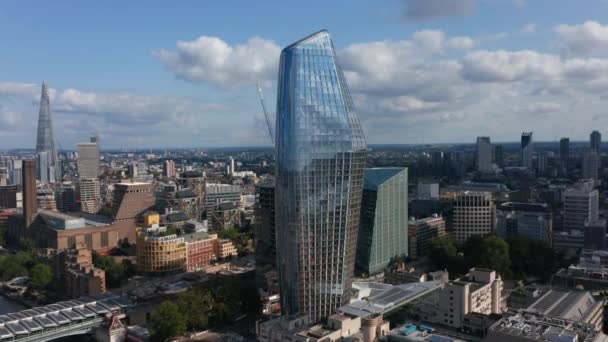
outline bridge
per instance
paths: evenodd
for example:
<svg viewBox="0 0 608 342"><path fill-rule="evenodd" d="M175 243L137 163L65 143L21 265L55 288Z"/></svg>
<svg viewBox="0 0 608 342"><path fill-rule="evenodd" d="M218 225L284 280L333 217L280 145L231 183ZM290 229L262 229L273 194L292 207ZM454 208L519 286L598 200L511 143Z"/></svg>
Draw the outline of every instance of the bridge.
<svg viewBox="0 0 608 342"><path fill-rule="evenodd" d="M0 341L14 341L19 342L48 341L68 336L94 333L95 328L114 323L116 317L124 314L126 309L132 305L125 297L110 295L91 298L82 298L60 302L41 307L38 307L4 315L0 315Z"/></svg>

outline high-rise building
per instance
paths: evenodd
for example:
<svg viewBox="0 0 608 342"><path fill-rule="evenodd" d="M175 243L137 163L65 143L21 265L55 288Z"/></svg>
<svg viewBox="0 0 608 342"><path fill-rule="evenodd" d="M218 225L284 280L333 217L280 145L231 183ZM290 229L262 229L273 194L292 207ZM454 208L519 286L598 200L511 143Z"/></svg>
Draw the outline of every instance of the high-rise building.
<svg viewBox="0 0 608 342"><path fill-rule="evenodd" d="M92 137L91 142L77 143L78 159L78 173L80 178L97 178L99 174L100 154L99 141L96 137Z"/></svg>
<svg viewBox="0 0 608 342"><path fill-rule="evenodd" d="M590 148L598 153L600 153L601 149L601 134L599 131L595 130L590 135Z"/></svg>
<svg viewBox="0 0 608 342"><path fill-rule="evenodd" d="M523 132L521 138L521 151L520 155L521 161L521 166L531 170L533 167L532 161L533 159L534 149L532 136L533 132Z"/></svg>
<svg viewBox="0 0 608 342"><path fill-rule="evenodd" d="M62 212L72 212L76 210L76 190L74 186L65 184L59 188L55 190L55 194L57 205L57 209Z"/></svg>
<svg viewBox="0 0 608 342"><path fill-rule="evenodd" d="M477 137L476 148L476 164L478 172L492 172L492 146L489 137Z"/></svg>
<svg viewBox="0 0 608 342"><path fill-rule="evenodd" d="M36 152L39 156L43 151L47 155L43 158L44 164L38 165L38 178L44 182L54 182L61 177L58 167L58 161L53 130L50 103L47 84L43 81L38 124Z"/></svg>
<svg viewBox="0 0 608 342"><path fill-rule="evenodd" d="M599 175L600 159L598 152L596 150L590 149L583 154L582 167L582 175L583 179L592 179L597 180Z"/></svg>
<svg viewBox="0 0 608 342"><path fill-rule="evenodd" d="M549 151L541 151L538 155L538 174L543 175L547 174L549 166L549 162L553 155L553 152Z"/></svg>
<svg viewBox="0 0 608 342"><path fill-rule="evenodd" d="M9 185L21 185L22 164L22 160L12 159L10 159L8 164L9 180Z"/></svg>
<svg viewBox="0 0 608 342"><path fill-rule="evenodd" d="M361 205L361 217L357 245L356 260L355 264L358 272L371 276L382 272L388 265L391 259L396 256L407 256L408 252L408 195L408 170L404 168L374 168L365 170L364 184Z"/></svg>
<svg viewBox="0 0 608 342"><path fill-rule="evenodd" d="M23 160L22 173L23 210L26 228L30 226L37 212L36 167L36 160Z"/></svg>
<svg viewBox="0 0 608 342"><path fill-rule="evenodd" d="M570 142L569 138L565 137L560 139L560 158L561 174L562 176L566 176L568 175L568 171L570 155Z"/></svg>
<svg viewBox="0 0 608 342"><path fill-rule="evenodd" d="M276 125L276 213L278 268L280 280L282 309L285 314L300 313L308 315L311 322L317 322L334 313L336 308L349 302L354 268L364 171L367 149L363 132L342 70L336 60L336 54L329 33L321 30L285 48L281 53L278 86Z"/></svg>
<svg viewBox="0 0 608 342"><path fill-rule="evenodd" d="M165 160L163 163L163 176L169 178L174 178L176 175L176 168L175 161L171 160Z"/></svg>
<svg viewBox="0 0 608 342"><path fill-rule="evenodd" d="M589 222L596 222L598 218L599 195L597 190L593 189L592 182L587 182L579 184L575 187L567 189L564 193L564 204L563 227L566 230L584 230L585 224Z"/></svg>
<svg viewBox="0 0 608 342"><path fill-rule="evenodd" d="M504 161L503 146L501 145L495 145L494 150L494 156L495 164L499 167L504 167Z"/></svg>
<svg viewBox="0 0 608 342"><path fill-rule="evenodd" d="M76 203L79 204L80 211L94 214L98 212L101 208L101 202L100 183L97 178L81 178L77 184L77 198Z"/></svg>
<svg viewBox="0 0 608 342"><path fill-rule="evenodd" d="M276 236L275 213L275 187L274 182L270 183L265 183L256 185L255 196L256 197L254 211L255 221L254 226L256 269L256 278L259 288L267 288L266 283L265 274L269 272L276 271Z"/></svg>
<svg viewBox="0 0 608 342"><path fill-rule="evenodd" d="M493 201L491 192L471 191L463 191L455 195L453 218L453 225L454 235L457 243L462 244L470 237L476 235L484 236L493 232L495 228L496 207Z"/></svg>
<svg viewBox="0 0 608 342"><path fill-rule="evenodd" d="M240 185L221 184L209 183L205 185L205 209L208 215L215 210L216 206L220 204L229 202L233 204L238 207L240 202L241 196L241 189Z"/></svg>

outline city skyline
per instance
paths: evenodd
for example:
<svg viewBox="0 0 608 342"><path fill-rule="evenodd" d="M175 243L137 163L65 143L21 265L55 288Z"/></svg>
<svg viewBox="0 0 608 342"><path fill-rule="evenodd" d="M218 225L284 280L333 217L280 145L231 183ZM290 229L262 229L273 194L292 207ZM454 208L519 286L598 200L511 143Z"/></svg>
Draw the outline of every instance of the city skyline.
<svg viewBox="0 0 608 342"><path fill-rule="evenodd" d="M55 132L59 149L69 149L93 131L99 132L105 148L271 146L254 84L261 82L268 103L274 103L280 46L317 29L326 28L342 42L336 47L370 144L414 144L470 142L480 132L496 141L514 141L521 131L534 131L536 141L556 140L563 135L583 142L592 130L603 131L607 71L608 25L598 14L606 11L608 4L599 1L580 6L569 2L523 1L499 0L494 1L458 0L447 6L432 6L436 1L405 0L379 3L363 2L323 4L326 14L312 10L318 6L304 6L296 17L285 5L272 4L232 6L185 3L166 9L154 2L144 9L134 4L122 4L118 12L110 5L87 7L76 5L28 6L29 1L6 3L0 6L0 31L11 32L0 51L5 57L0 84L1 149L33 146L35 109L32 100L39 97L39 84L43 79L55 86L49 90L54 112ZM50 23L49 19L64 15L79 19L69 23ZM117 23L110 30L104 26L110 13ZM270 24L262 18L269 13L281 19ZM578 125L569 125L570 113L576 113ZM162 29L157 28L157 17L167 18ZM45 56L44 63L34 60L42 50ZM366 30L349 30L360 22ZM67 32L76 33L77 46ZM552 122L552 130L545 129L547 120ZM276 30L284 24L291 29ZM347 7L347 15L337 16Z"/></svg>

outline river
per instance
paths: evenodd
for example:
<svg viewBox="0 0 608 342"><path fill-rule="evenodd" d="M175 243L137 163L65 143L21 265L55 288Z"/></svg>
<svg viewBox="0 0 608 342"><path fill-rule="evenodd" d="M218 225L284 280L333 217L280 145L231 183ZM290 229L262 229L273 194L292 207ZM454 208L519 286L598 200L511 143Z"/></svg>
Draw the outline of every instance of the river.
<svg viewBox="0 0 608 342"><path fill-rule="evenodd" d="M16 302L6 298L6 297L0 295L0 314L4 314L19 311L26 309L26 307Z"/></svg>

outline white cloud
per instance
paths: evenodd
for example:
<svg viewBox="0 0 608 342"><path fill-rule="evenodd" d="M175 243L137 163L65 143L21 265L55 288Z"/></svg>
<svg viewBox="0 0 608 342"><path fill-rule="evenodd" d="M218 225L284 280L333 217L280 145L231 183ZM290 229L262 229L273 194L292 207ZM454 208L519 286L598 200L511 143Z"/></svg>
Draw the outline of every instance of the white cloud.
<svg viewBox="0 0 608 342"><path fill-rule="evenodd" d="M520 31L521 33L528 34L535 33L537 30L537 25L534 23L530 23L525 25L524 25Z"/></svg>
<svg viewBox="0 0 608 342"><path fill-rule="evenodd" d="M608 27L594 21L586 21L585 23L577 25L559 25L554 29L560 37L563 43L563 47L566 53L576 55L588 55L597 51L608 51Z"/></svg>
<svg viewBox="0 0 608 342"><path fill-rule="evenodd" d="M273 41L255 37L242 44L231 46L221 39L216 37L203 36L193 41L177 41L175 52L162 49L154 52L154 55L179 77L191 81L200 82L204 81L224 87L254 84L258 82L269 82L275 79L277 71L280 49Z"/></svg>

